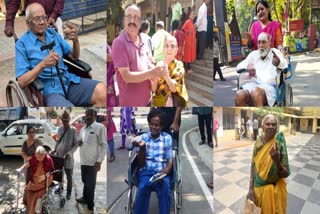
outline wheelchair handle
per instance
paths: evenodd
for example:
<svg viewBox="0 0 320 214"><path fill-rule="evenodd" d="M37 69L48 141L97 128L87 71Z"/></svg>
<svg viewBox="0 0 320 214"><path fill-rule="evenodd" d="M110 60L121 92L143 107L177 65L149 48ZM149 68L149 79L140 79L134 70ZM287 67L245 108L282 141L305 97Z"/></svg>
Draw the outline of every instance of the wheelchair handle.
<svg viewBox="0 0 320 214"><path fill-rule="evenodd" d="M238 73L238 74L246 72L248 72L248 69L243 68L235 71Z"/></svg>
<svg viewBox="0 0 320 214"><path fill-rule="evenodd" d="M58 173L62 173L62 169L57 169L59 170L55 170L49 173L52 174L50 175Z"/></svg>

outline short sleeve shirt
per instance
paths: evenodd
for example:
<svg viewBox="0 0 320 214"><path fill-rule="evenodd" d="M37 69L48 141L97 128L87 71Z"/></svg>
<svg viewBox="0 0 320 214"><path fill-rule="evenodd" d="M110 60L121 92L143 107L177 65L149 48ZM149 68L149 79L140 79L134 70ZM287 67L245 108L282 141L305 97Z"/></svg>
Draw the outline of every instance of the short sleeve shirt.
<svg viewBox="0 0 320 214"><path fill-rule="evenodd" d="M24 142L22 146L22 153L23 151L26 155L30 156L33 156L34 155L37 148L37 147L42 145L42 143L39 139L35 139L34 143L29 147L27 145L27 141Z"/></svg>
<svg viewBox="0 0 320 214"><path fill-rule="evenodd" d="M50 51L48 49L41 51L41 48L45 43L38 39L36 35L31 31L29 31L24 34L21 37L17 42L15 47L16 51L16 78L20 77L35 67L43 60L47 57ZM66 90L68 89L70 82L80 83L80 78L74 74L68 72L68 68L63 61L63 57L69 55L71 51L71 47L54 29L48 28L45 33L46 44L50 44L53 40L55 43L53 49L60 57L58 64ZM61 83L60 83L57 72L56 67L47 67L39 74L38 78L43 81L44 85L44 94L58 93L64 95Z"/></svg>
<svg viewBox="0 0 320 214"><path fill-rule="evenodd" d="M151 88L150 81L146 80L138 83L127 83L122 79L121 75L118 70L118 68L128 67L131 72L141 71L145 71L151 68L152 56L150 56L150 52L148 42L148 38L144 35L140 33L140 45L136 46L128 34L125 30L113 41L112 50L112 56L117 75L117 81L119 89L119 102L120 106L147 106L151 98Z"/></svg>
<svg viewBox="0 0 320 214"><path fill-rule="evenodd" d="M158 172L162 170L162 169L166 167L167 161L169 159L172 157L172 139L170 135L164 132L161 132L159 138L155 140L151 137L151 133L147 132L142 135L142 139L146 144L146 164L144 167L144 169L152 171L156 171Z"/></svg>

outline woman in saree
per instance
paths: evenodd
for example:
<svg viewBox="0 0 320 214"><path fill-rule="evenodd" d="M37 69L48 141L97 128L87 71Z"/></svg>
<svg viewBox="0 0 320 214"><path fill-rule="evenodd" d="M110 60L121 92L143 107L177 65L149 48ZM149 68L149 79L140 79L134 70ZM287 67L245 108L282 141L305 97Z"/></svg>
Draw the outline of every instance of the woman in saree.
<svg viewBox="0 0 320 214"><path fill-rule="evenodd" d="M38 146L35 152L35 155L31 157L31 159L20 168L16 171L21 172L25 168L30 168L30 172L27 185L25 189L24 202L28 210L28 214L34 214L35 212L37 200L40 198L42 198L46 191L46 179L48 179L48 185L52 184L51 183L53 178L50 172L54 171L54 165L53 161L42 146Z"/></svg>
<svg viewBox="0 0 320 214"><path fill-rule="evenodd" d="M277 133L278 127L278 122L276 116L269 114L263 118L262 123L263 134L257 140L254 146L251 165L250 182L249 191L247 198L255 202L256 206L261 207L261 214L285 214L287 205L287 196L286 183L285 179L290 175L290 171L286 146L286 143L282 132Z"/></svg>

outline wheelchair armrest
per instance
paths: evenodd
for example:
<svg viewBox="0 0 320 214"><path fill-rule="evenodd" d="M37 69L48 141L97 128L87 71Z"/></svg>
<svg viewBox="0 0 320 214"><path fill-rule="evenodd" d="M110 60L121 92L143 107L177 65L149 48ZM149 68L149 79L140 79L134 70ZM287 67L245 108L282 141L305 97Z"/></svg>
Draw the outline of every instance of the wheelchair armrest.
<svg viewBox="0 0 320 214"><path fill-rule="evenodd" d="M248 69L243 68L235 71L238 73L238 74L246 72L248 72Z"/></svg>
<svg viewBox="0 0 320 214"><path fill-rule="evenodd" d="M90 72L92 70L91 66L87 63L79 59L77 60L72 59L69 57L65 57L64 60L64 62L75 66L84 71L85 72Z"/></svg>
<svg viewBox="0 0 320 214"><path fill-rule="evenodd" d="M44 89L44 85L42 81L40 79L36 79L33 83L32 81L32 87L33 87L38 91L40 92L41 91Z"/></svg>

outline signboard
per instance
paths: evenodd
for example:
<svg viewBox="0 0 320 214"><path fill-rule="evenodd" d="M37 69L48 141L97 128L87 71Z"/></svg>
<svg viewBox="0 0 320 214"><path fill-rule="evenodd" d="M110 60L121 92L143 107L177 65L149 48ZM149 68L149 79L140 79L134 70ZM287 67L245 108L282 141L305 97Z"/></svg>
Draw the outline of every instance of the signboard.
<svg viewBox="0 0 320 214"><path fill-rule="evenodd" d="M242 41L240 36L232 36L231 34L230 38L230 42L231 56L232 61L234 61L242 59L241 43Z"/></svg>
<svg viewBox="0 0 320 214"><path fill-rule="evenodd" d="M303 31L304 29L304 21L302 20L290 20L289 23L289 30L290 32L295 31Z"/></svg>

